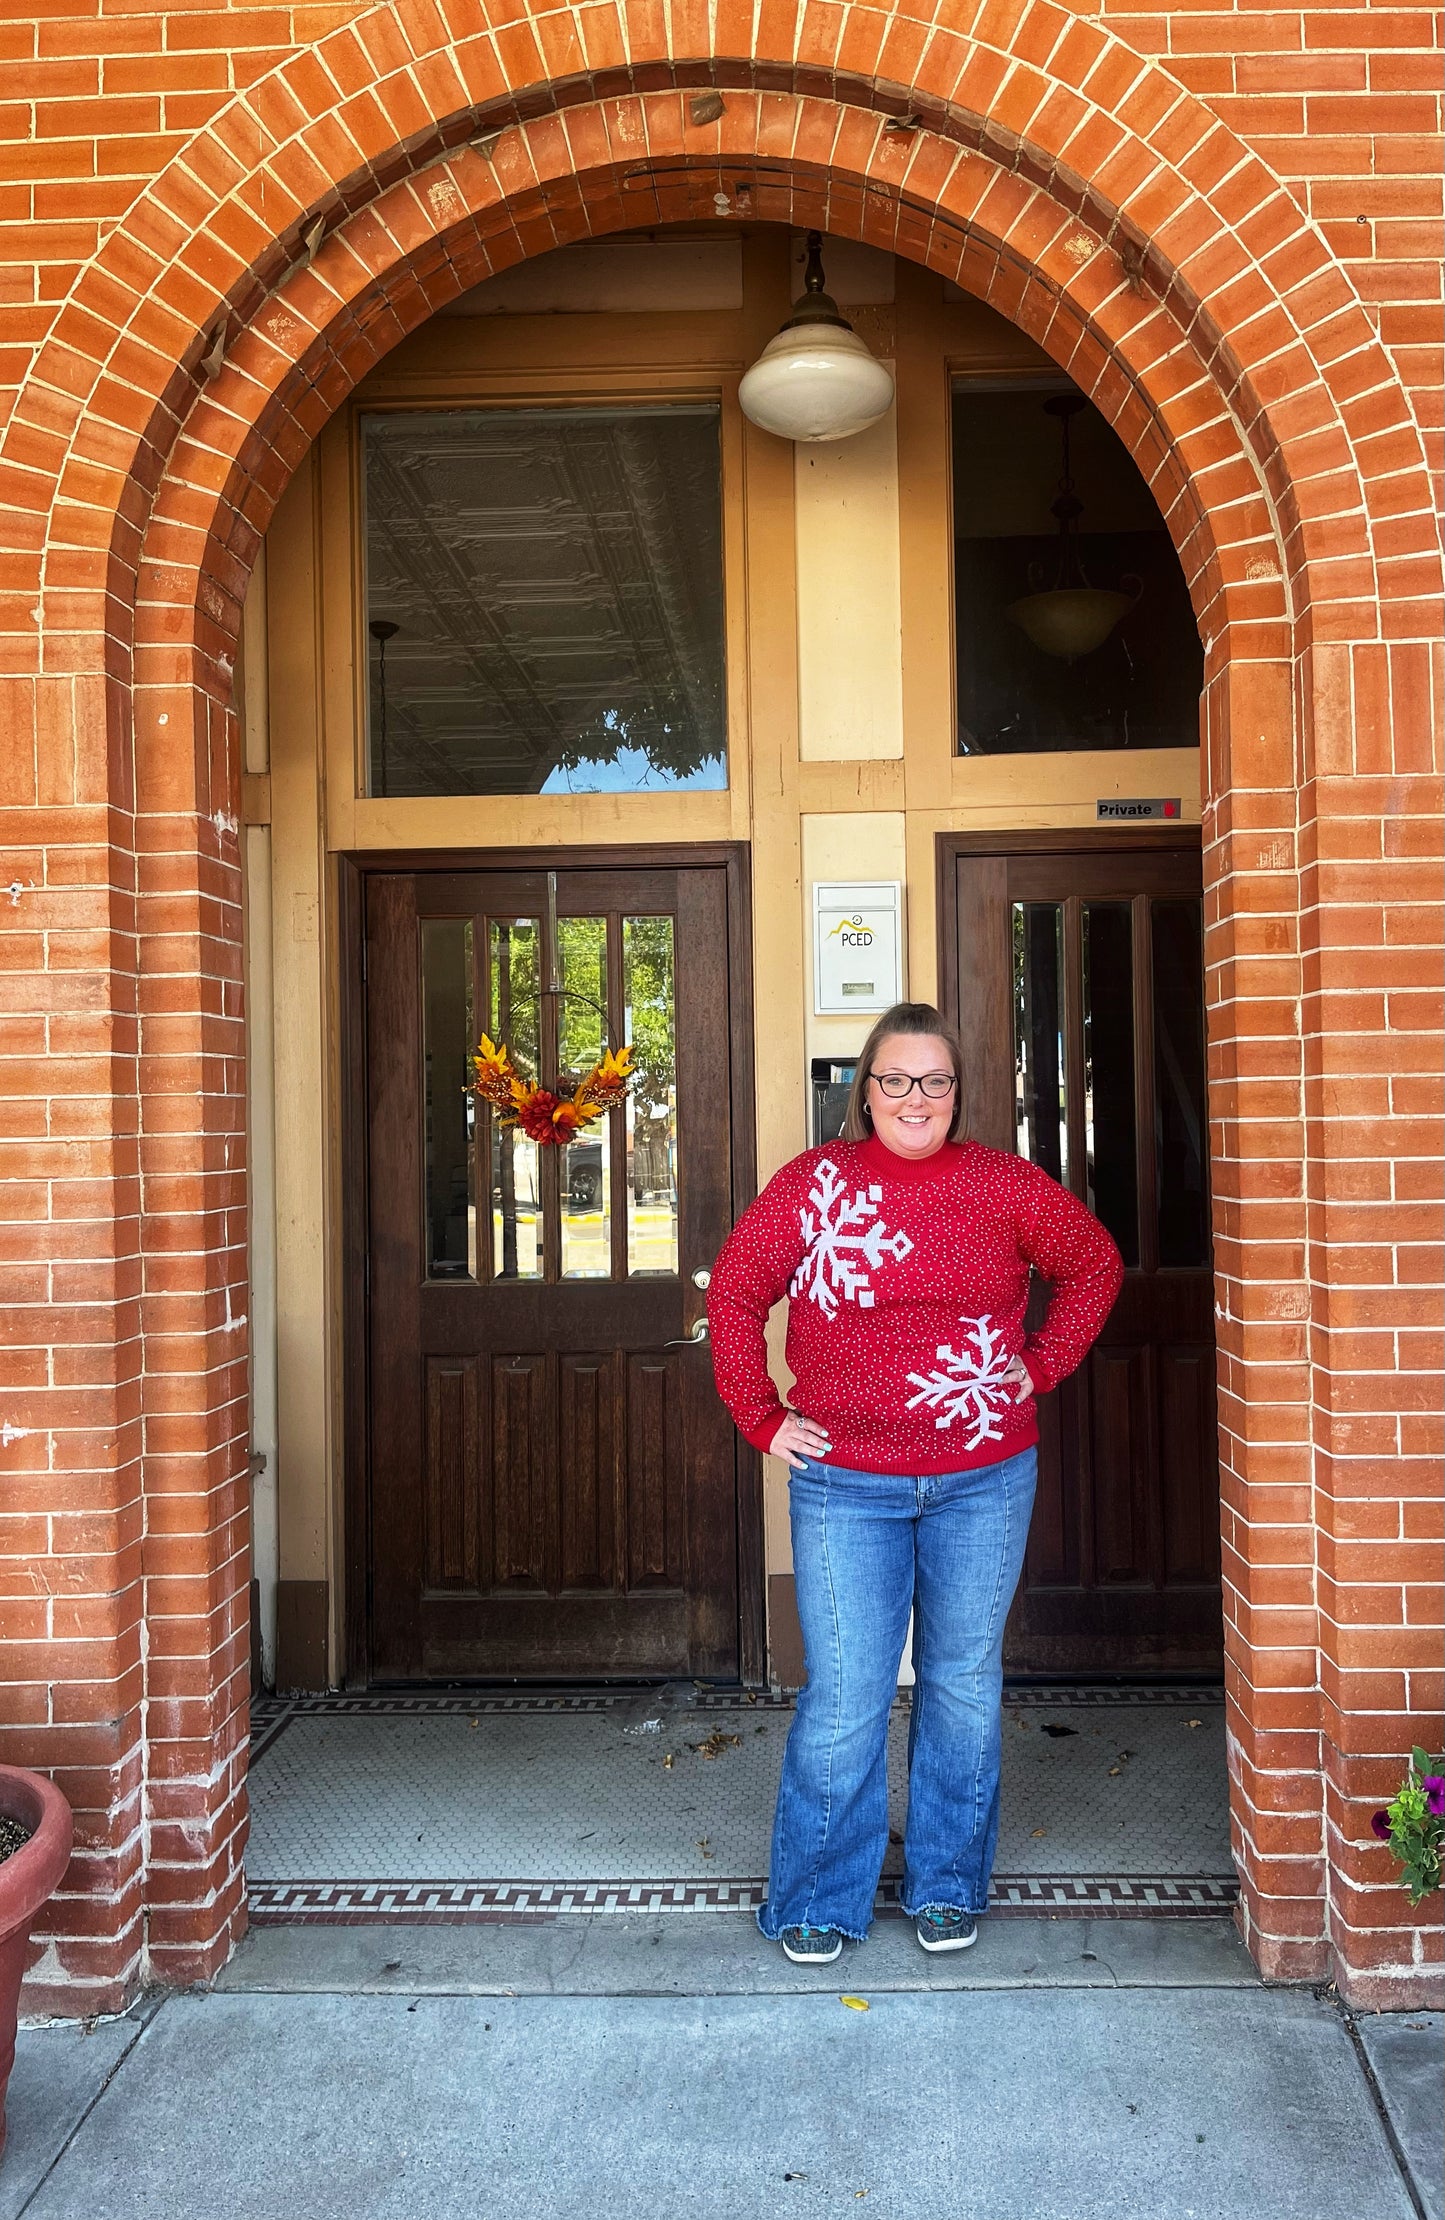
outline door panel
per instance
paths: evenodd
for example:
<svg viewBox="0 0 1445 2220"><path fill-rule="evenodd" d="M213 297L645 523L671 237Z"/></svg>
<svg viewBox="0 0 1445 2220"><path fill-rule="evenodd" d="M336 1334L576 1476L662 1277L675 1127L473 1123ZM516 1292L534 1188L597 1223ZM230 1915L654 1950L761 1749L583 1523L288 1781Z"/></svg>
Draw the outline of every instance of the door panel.
<svg viewBox="0 0 1445 2220"><path fill-rule="evenodd" d="M378 1679L740 1674L738 1453L713 1387L707 1346L690 1338L706 1311L693 1275L710 1265L734 1215L728 889L724 867L375 874L365 889L369 1280L371 1663ZM644 1075L630 1101L562 1149L534 1144L469 1093L470 1057L484 1029L541 1079L577 1075L629 1037Z"/></svg>
<svg viewBox="0 0 1445 2220"><path fill-rule="evenodd" d="M1005 1659L1011 1672L1214 1671L1222 1665L1213 1292L1207 1183L1200 856L1197 846L1136 841L1080 846L1053 836L1019 837L986 854L953 841L958 935L949 966L971 1065L971 1128L977 1139L1027 1155L1089 1204L1117 1240L1127 1267L1119 1301L1083 1368L1040 1406L1040 1482L1023 1578L1006 1634Z"/></svg>

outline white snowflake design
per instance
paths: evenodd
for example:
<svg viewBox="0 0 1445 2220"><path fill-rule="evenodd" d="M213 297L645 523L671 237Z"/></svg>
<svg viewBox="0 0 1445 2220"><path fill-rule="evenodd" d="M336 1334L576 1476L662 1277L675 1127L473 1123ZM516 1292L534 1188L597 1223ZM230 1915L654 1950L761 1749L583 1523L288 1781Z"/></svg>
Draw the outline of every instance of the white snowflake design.
<svg viewBox="0 0 1445 2220"><path fill-rule="evenodd" d="M969 1429L963 1446L970 1451L1003 1437L1002 1417L1010 1406L1010 1396L1002 1381L1011 1361L1001 1334L987 1315L975 1319L959 1318L970 1346L961 1351L944 1344L935 1351L944 1369L935 1368L930 1374L910 1373L907 1380L920 1391L908 1401L907 1409L926 1407L938 1412L934 1423L938 1430L950 1429L956 1417L964 1419Z"/></svg>
<svg viewBox="0 0 1445 2220"><path fill-rule="evenodd" d="M808 1199L814 1208L800 1210L800 1221L807 1248L790 1284L790 1296L806 1295L830 1321L838 1313L840 1296L864 1309L874 1306L875 1296L869 1276L889 1255L900 1262L910 1254L914 1244L904 1231L889 1233L877 1211L883 1189L877 1184L857 1189L850 1199L838 1167L826 1157L816 1165Z"/></svg>

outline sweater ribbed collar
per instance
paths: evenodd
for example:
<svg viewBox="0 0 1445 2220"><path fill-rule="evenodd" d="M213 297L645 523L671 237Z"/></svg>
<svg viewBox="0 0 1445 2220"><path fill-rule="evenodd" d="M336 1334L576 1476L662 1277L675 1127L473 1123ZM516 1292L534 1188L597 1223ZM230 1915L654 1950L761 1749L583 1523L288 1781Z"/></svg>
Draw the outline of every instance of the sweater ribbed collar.
<svg viewBox="0 0 1445 2220"><path fill-rule="evenodd" d="M929 1156L920 1160L909 1159L891 1150L873 1133L859 1145L862 1157L872 1178L914 1185L921 1185L947 1176L958 1164L966 1152L966 1144L949 1142Z"/></svg>

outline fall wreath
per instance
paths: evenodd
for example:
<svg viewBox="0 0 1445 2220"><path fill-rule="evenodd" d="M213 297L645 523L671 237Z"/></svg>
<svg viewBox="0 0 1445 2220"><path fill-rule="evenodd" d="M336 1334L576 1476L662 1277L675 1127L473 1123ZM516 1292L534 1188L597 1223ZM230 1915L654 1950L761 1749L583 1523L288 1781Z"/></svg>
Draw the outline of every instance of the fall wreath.
<svg viewBox="0 0 1445 2220"><path fill-rule="evenodd" d="M475 1076L472 1092L502 1113L502 1124L517 1126L538 1144L564 1146L608 1111L623 1104L635 1080L631 1046L609 1051L569 1092L545 1089L516 1069L504 1044L496 1044L484 1033L473 1060Z"/></svg>

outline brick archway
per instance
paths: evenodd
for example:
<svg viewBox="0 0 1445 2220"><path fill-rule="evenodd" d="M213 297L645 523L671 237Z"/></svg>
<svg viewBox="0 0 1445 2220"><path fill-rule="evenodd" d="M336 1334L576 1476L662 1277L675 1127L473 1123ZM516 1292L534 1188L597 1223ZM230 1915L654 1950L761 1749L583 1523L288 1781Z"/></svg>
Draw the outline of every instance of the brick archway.
<svg viewBox="0 0 1445 2220"><path fill-rule="evenodd" d="M1266 1972L1318 1975L1336 1957L1363 1970L1350 1887L1377 1879L1360 1802L1376 1793L1317 1609L1317 1526L1328 1535L1331 1459L1350 1454L1348 1413L1333 1423L1330 1287L1307 1194L1277 1179L1277 1123L1326 1169L1340 1150L1306 1051L1326 1034L1328 903L1309 892L1322 815L1320 778L1360 752L1329 704L1341 671L1377 651L1380 599L1428 595L1418 434L1346 280L1294 208L1214 118L1094 27L1035 0L1004 55L884 16L870 74L840 34L824 84L795 57L650 55L634 26L627 87L546 49L552 23L415 53L395 12L377 11L256 87L163 176L84 277L11 424L3 454L45 486L50 524L34 582L49 630L40 709L63 687L92 755L88 778L113 862L103 961L134 982L134 1010L110 1031L110 1193L139 1269L117 1275L110 1308L121 1373L88 1407L113 1444L103 1475L117 1537L105 1710L74 1700L93 1768L107 1809L78 1870L94 1906L89 1927L59 1911L46 1979L109 1994L131 1976L143 1944L158 1978L204 1977L232 1946L243 1916L246 1482L238 878L230 672L244 586L263 527L299 456L365 368L448 297L520 257L590 233L727 211L845 231L943 270L1029 330L1124 430L1175 533L1205 636L1211 1010L1234 1811L1247 1934ZM1305 910L1321 945L1261 943L1255 920ZM1257 1022L1291 1006L1303 1016L1281 1051L1261 1054ZM685 86L726 87L722 122L693 126ZM318 212L330 227L314 264L286 267ZM508 128L486 153L458 140L490 123Z"/></svg>

